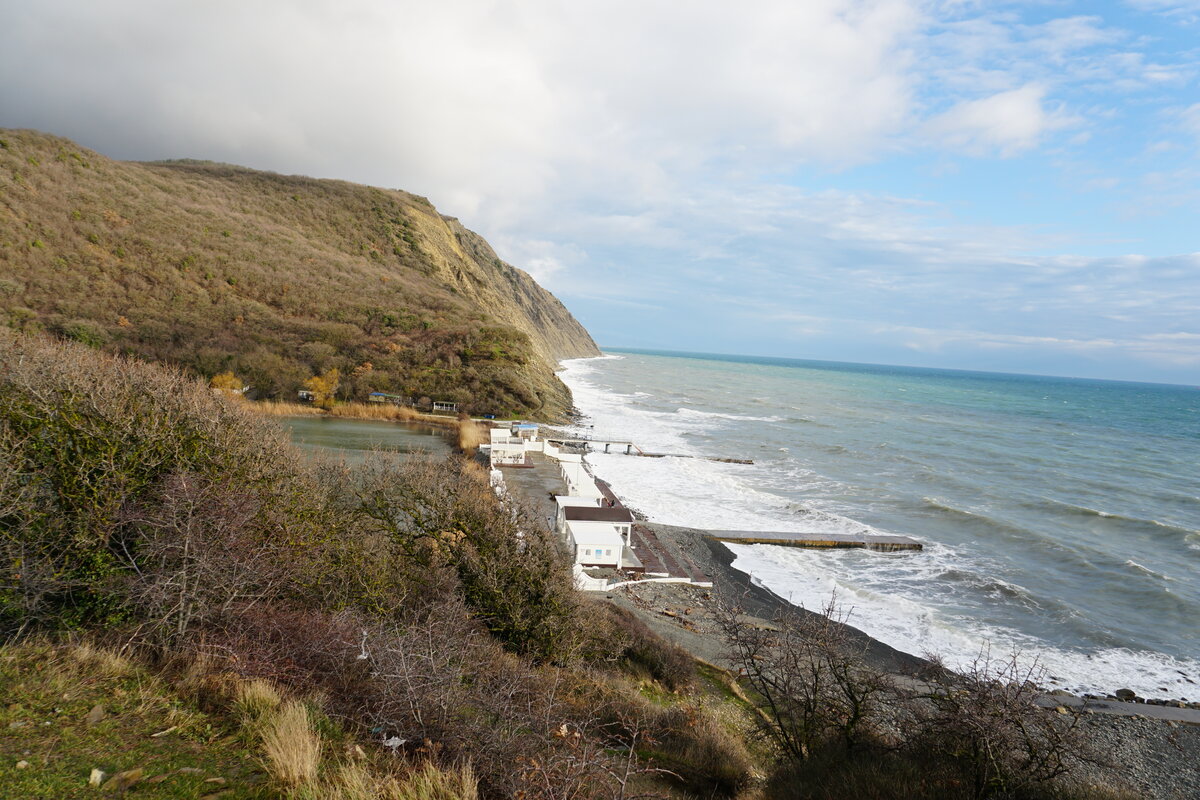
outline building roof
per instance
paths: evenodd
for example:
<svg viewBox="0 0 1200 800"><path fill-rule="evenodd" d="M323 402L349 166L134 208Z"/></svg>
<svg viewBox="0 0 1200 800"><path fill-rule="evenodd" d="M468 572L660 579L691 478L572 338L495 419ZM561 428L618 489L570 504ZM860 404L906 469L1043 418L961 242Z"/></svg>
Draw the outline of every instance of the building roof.
<svg viewBox="0 0 1200 800"><path fill-rule="evenodd" d="M571 536L577 546L596 546L616 548L624 547L624 539L614 526L604 528L588 528L581 531L571 530Z"/></svg>
<svg viewBox="0 0 1200 800"><path fill-rule="evenodd" d="M588 497L564 495L558 495L554 497L555 502L561 507L587 507L598 508L598 498L594 497Z"/></svg>
<svg viewBox="0 0 1200 800"><path fill-rule="evenodd" d="M563 508L566 521L592 521L616 523L633 523L632 513L626 508L577 506Z"/></svg>

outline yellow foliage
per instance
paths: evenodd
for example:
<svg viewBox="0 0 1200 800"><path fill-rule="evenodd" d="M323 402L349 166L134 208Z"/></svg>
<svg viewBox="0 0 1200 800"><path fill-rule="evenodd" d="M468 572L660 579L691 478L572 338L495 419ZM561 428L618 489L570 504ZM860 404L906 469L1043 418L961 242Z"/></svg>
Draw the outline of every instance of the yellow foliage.
<svg viewBox="0 0 1200 800"><path fill-rule="evenodd" d="M216 375L210 380L209 386L214 389L220 390L226 394L241 394L242 382L236 377L232 371L227 371Z"/></svg>
<svg viewBox="0 0 1200 800"><path fill-rule="evenodd" d="M313 403L319 407L329 409L333 407L334 398L340 382L340 373L337 368L333 368L320 375L316 375L306 381L305 386L314 396Z"/></svg>

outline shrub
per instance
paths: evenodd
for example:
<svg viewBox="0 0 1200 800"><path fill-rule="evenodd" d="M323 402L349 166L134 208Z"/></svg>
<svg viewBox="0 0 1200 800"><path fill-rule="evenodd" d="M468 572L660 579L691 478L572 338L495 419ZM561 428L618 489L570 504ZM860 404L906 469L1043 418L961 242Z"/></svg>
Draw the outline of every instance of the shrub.
<svg viewBox="0 0 1200 800"><path fill-rule="evenodd" d="M708 709L694 705L679 705L661 712L649 724L650 735L657 741L653 758L654 765L668 769L677 782L696 795L709 798L735 797L752 782L753 762L739 733L728 728Z"/></svg>
<svg viewBox="0 0 1200 800"><path fill-rule="evenodd" d="M731 656L764 708L761 730L789 760L803 761L815 752L833 745L848 751L869 744L890 727L890 716L898 709L900 696L890 677L869 666L863 658L863 645L854 643L833 601L819 614L790 609L779 612L769 627L745 625L737 608L722 608L720 619Z"/></svg>
<svg viewBox="0 0 1200 800"><path fill-rule="evenodd" d="M925 702L917 706L919 726L912 746L934 754L960 771L976 798L1018 796L1050 786L1084 762L1097 760L1078 728L1080 717L1076 714L1058 714L1035 704L1046 674L1035 660L1024 660L1017 654L995 659L985 648L961 675L938 668L925 677L927 689L920 695Z"/></svg>
<svg viewBox="0 0 1200 800"><path fill-rule="evenodd" d="M280 431L212 395L203 385L172 370L96 353L83 346L0 332L0 480L13 488L0 508L0 629L41 621L54 625L110 624L128 618L138 604L152 616L174 605L164 592L174 578L189 575L182 608L158 621L182 634L202 597L223 603L231 600L229 576L224 577L226 589L192 583L200 556L187 550L188 542L207 541L205 552L230 566L247 553L261 566L263 550L295 549L321 532L313 499L320 494L294 460ZM253 581L237 591L255 593L265 589ZM229 549L225 536L233 535L242 545Z"/></svg>
<svg viewBox="0 0 1200 800"><path fill-rule="evenodd" d="M589 660L599 664L614 659L625 669L635 675L649 677L671 690L683 690L694 684L697 675L695 658L681 647L665 640L654 632L633 613L608 602L594 602L587 605L586 615L590 621L588 628L589 636L586 646Z"/></svg>
<svg viewBox="0 0 1200 800"><path fill-rule="evenodd" d="M59 333L66 338L83 344L95 349L99 349L108 342L109 338L105 331L92 323L80 320L75 320L62 324L59 328Z"/></svg>
<svg viewBox="0 0 1200 800"><path fill-rule="evenodd" d="M491 488L486 472L476 465L454 457L441 460L414 457L399 465L380 455L368 461L359 472L357 487L361 530L374 531L388 538L399 554L419 564L429 565L442 558L456 573L466 605L500 641L514 651L547 661L570 659L576 653L580 640L578 602L568 567L546 525L509 498L499 498Z"/></svg>

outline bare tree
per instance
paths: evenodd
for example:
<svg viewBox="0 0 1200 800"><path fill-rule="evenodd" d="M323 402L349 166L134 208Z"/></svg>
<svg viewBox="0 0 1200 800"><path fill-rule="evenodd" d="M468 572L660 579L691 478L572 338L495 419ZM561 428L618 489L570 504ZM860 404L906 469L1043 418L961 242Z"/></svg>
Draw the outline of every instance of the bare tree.
<svg viewBox="0 0 1200 800"><path fill-rule="evenodd" d="M163 639L176 640L184 636L192 625L213 621L237 605L243 611L250 604L276 596L287 577L281 566L284 543L259 528L260 499L186 471L169 474L151 500L126 511L124 521L131 534L122 538L119 553L129 573L129 598L146 612L151 625Z"/></svg>
<svg viewBox="0 0 1200 800"><path fill-rule="evenodd" d="M984 798L1007 794L1054 782L1085 761L1095 760L1078 728L1080 717L1073 713L1061 713L1039 707L1036 703L1046 672L1036 659L1023 659L1019 653L995 658L987 647L958 675L936 666L926 677L925 689L918 694L925 702L912 706L918 717L918 741L955 763L970 777L975 798Z"/></svg>
<svg viewBox="0 0 1200 800"><path fill-rule="evenodd" d="M846 633L845 618L832 599L819 614L787 609L777 614L769 625L749 624L736 606L727 606L719 614L731 660L754 692L762 710L760 730L790 759L802 762L819 749L836 743L848 751L879 737L884 719L893 713L898 689L887 675L868 666L862 656L865 645L854 643Z"/></svg>

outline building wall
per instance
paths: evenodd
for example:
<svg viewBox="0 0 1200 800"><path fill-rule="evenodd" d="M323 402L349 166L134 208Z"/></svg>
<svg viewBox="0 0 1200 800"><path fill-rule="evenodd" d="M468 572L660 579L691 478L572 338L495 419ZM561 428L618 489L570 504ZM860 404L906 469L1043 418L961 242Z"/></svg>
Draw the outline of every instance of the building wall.
<svg viewBox="0 0 1200 800"><path fill-rule="evenodd" d="M620 562L622 546L610 543L604 544L583 542L576 545L575 558L577 563L587 566L607 566L618 567Z"/></svg>

